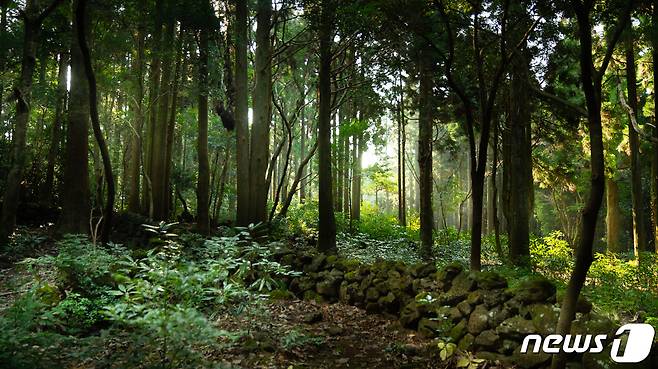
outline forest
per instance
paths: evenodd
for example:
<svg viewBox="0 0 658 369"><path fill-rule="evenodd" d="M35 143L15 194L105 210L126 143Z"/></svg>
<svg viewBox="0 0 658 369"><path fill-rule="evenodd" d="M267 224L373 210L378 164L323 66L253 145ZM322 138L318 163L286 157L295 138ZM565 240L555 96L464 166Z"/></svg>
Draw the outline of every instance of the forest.
<svg viewBox="0 0 658 369"><path fill-rule="evenodd" d="M17 368L309 368L494 368L553 369L658 368L658 97L658 4L650 0L81 0L0 0L0 368ZM645 329L644 341L624 329L628 324ZM603 337L600 349L595 351L592 336Z"/></svg>

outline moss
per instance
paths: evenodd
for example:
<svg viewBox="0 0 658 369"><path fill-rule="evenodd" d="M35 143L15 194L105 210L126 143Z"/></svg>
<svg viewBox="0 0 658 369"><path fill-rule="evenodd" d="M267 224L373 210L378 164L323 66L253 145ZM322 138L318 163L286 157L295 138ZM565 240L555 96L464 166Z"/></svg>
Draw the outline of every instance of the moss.
<svg viewBox="0 0 658 369"><path fill-rule="evenodd" d="M275 300L285 300L292 299L295 297L294 296L290 291L281 289L276 289L272 291L269 294L270 299Z"/></svg>

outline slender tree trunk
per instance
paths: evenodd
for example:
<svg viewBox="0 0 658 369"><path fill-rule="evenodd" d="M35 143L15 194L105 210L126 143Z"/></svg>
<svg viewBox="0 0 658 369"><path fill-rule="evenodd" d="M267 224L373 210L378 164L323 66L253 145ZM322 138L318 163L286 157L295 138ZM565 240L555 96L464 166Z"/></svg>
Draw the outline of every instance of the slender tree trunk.
<svg viewBox="0 0 658 369"><path fill-rule="evenodd" d="M404 105L404 97L402 79L402 74L400 69L399 74L399 83L400 93L398 105L398 160L398 221L401 226L406 226L406 203L405 198L406 194L405 183L405 138Z"/></svg>
<svg viewBox="0 0 658 369"><path fill-rule="evenodd" d="M640 144L638 134L631 123L629 118L629 122L628 126L631 170L631 186L633 246L634 254L638 259L641 251L648 251L643 208L642 177L640 159ZM626 61L626 72L628 99L628 103L634 116L638 118L637 86L635 62L635 54L633 46L634 38L633 40L632 24L630 19L626 21L628 26L626 33L625 51Z"/></svg>
<svg viewBox="0 0 658 369"><path fill-rule="evenodd" d="M138 27L137 36L137 48L132 61L132 73L134 80L134 103L130 105L134 113L135 120L130 135L129 150L128 171L125 180L128 184L127 188L128 208L130 212L138 213L140 210L140 170L142 162L142 142L144 123L144 71L145 49L145 37L146 31L144 18L146 14L146 0L140 0L139 4L141 17Z"/></svg>
<svg viewBox="0 0 658 369"><path fill-rule="evenodd" d="M173 207L173 189L171 185L171 180L172 160L176 122L176 116L178 104L179 92L178 90L180 85L182 76L185 74L185 63L183 49L183 32L181 28L178 39L178 49L176 53L176 63L173 83L171 89L171 96L170 103L168 107L168 118L166 126L167 131L166 134L164 188L165 192L165 214L168 219L175 213L175 207Z"/></svg>
<svg viewBox="0 0 658 369"><path fill-rule="evenodd" d="M655 252L658 253L658 98L654 97L654 124L653 133L654 141L653 146L652 167L651 186L652 188L651 197L653 225L653 239ZM658 5L653 4L652 23L653 34L651 38L652 59L653 73L653 82L654 86L658 86Z"/></svg>
<svg viewBox="0 0 658 369"><path fill-rule="evenodd" d="M209 234L209 171L208 148L208 54L209 50L208 29L202 29L200 33L199 50L199 76L198 115L198 131L197 146L198 166L197 193L197 229L203 234Z"/></svg>
<svg viewBox="0 0 658 369"><path fill-rule="evenodd" d="M432 197L433 190L432 183L432 165L433 99L432 95L433 85L432 77L433 67L427 48L422 48L419 53L420 88L419 95L419 110L418 158L420 189L420 222L421 256L425 259L431 259L432 255L433 237L433 220Z"/></svg>
<svg viewBox="0 0 658 369"><path fill-rule="evenodd" d="M608 251L618 253L622 251L621 236L622 219L621 218L621 210L619 204L619 191L617 183L614 179L607 176L606 179L606 187L605 191L606 195L606 207L607 211L606 216L606 231L607 247Z"/></svg>
<svg viewBox="0 0 658 369"><path fill-rule="evenodd" d="M71 64L69 117L68 121L62 192L62 212L59 230L63 233L88 233L91 207L90 202L89 174L88 169L88 157L89 145L88 141L90 112L89 89L88 82L85 74L83 58L78 39L78 34L83 27L77 24L78 19L74 16L73 29L73 37L71 47ZM75 0L74 9L79 6L79 1Z"/></svg>
<svg viewBox="0 0 658 369"><path fill-rule="evenodd" d="M331 87L332 31L333 15L332 4L327 0L322 0L319 29L318 29L320 57L319 76L319 115L318 119L319 183L318 194L319 198L318 247L321 251L334 253L336 249L336 227L333 209L332 170L331 145Z"/></svg>
<svg viewBox="0 0 658 369"><path fill-rule="evenodd" d="M250 185L249 216L252 223L267 222L267 188L266 177L269 155L269 143L271 116L271 102L272 84L270 31L272 11L272 4L270 0L257 0L257 18L255 64L254 68L255 82L253 96L254 107L253 112L254 120L252 126L250 150Z"/></svg>
<svg viewBox="0 0 658 369"><path fill-rule="evenodd" d="M362 158L361 149L363 138L363 133L360 133L353 136L352 165L353 165L352 172L352 193L350 219L350 226L353 230L354 224L352 223L360 221L361 191L361 164Z"/></svg>
<svg viewBox="0 0 658 369"><path fill-rule="evenodd" d="M343 158L344 162L343 167L344 170L343 175L343 212L345 217L348 217L350 212L350 170L351 166L350 159L350 145L349 136L346 136L343 142Z"/></svg>
<svg viewBox="0 0 658 369"><path fill-rule="evenodd" d="M236 130L236 223L240 226L247 226L250 222L249 210L250 196L250 175L249 171L250 139L248 120L248 82L247 78L248 70L247 50L248 42L248 12L247 1L236 1L236 16L235 25L236 35L235 92L236 105L235 110Z"/></svg>
<svg viewBox="0 0 658 369"><path fill-rule="evenodd" d="M592 29L590 21L590 15L593 3L583 4L578 0L573 0L572 4L576 13L578 25L578 36L580 43L580 68L581 80L585 96L588 115L587 119L589 132L591 160L591 188L589 198L581 214L581 226L574 267L564 297L556 330L556 334L564 335L570 333L572 322L575 318L576 304L590 267L593 261L593 246L598 216L604 192L605 178L603 135L601 121L601 91L602 79L616 44L624 28L633 3L628 4L624 14L620 19L613 37L608 41L605 56L601 66L598 71L594 66L592 52ZM564 369L566 365L567 355L563 352L553 356L551 369Z"/></svg>
<svg viewBox="0 0 658 369"><path fill-rule="evenodd" d="M108 243L111 230L114 207L115 188L114 177L108 149L101 130L98 109L97 86L92 64L91 57L86 38L88 18L86 8L87 4L87 0L80 0L76 9L77 30L77 39L82 57L84 69L88 84L89 92L90 113L94 135L101 153L103 165L103 172L107 187L107 198L104 210L101 240L104 243Z"/></svg>
<svg viewBox="0 0 658 369"><path fill-rule="evenodd" d="M161 65L162 77L160 83L158 101L158 107L152 112L156 114L151 139L150 174L153 208L153 213L152 217L157 220L165 220L167 217L167 209L166 166L167 137L171 97L172 97L174 53L173 48L175 36L175 24L173 16L167 14L165 23L161 58L162 62ZM169 1L165 1L165 8L171 5Z"/></svg>
<svg viewBox="0 0 658 369"><path fill-rule="evenodd" d="M9 0L2 0L0 3L0 40L5 40L7 36L7 11ZM4 81L0 78L0 127L4 127L4 90L5 88ZM7 50L4 46L0 51L0 70L5 70L6 64L6 56ZM0 131L0 135L5 136L4 132Z"/></svg>
<svg viewBox="0 0 658 369"><path fill-rule="evenodd" d="M57 98L55 108L55 116L52 124L50 145L48 150L46 174L45 180L40 191L40 199L42 204L48 206L52 205L52 201L54 190L53 185L54 181L55 165L57 160L61 138L61 132L63 124L63 117L65 113L67 101L67 73L69 60L67 51L59 54L58 71L58 75Z"/></svg>
<svg viewBox="0 0 658 369"><path fill-rule="evenodd" d="M306 156L307 127L305 109L305 107L302 107L300 121L300 155L303 159ZM302 168L301 180L299 184L299 202L304 203L306 199L306 181L305 179L308 171L305 165Z"/></svg>

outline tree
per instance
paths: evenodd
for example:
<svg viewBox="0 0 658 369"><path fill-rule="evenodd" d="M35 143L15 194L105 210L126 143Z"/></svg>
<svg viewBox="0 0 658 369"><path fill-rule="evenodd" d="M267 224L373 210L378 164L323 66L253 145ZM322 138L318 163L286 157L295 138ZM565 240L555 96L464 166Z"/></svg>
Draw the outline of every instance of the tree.
<svg viewBox="0 0 658 369"><path fill-rule="evenodd" d="M271 111L272 78L271 59L271 44L270 37L272 10L272 3L268 0L257 0L257 11L256 48L254 70L253 109L253 122L251 130L249 173L249 217L251 223L267 222L267 192L266 174L268 166Z"/></svg>
<svg viewBox="0 0 658 369"><path fill-rule="evenodd" d="M78 38L78 32L90 29L77 24L79 20L77 16L73 18L73 36L71 46L71 65L69 114L64 165L64 171L62 191L62 214L60 218L59 230L63 233L88 233L90 229L90 214L91 210L90 197L88 163L88 157L89 145L88 141L90 112L89 87L85 72L83 57ZM74 4L74 10L81 6L77 0ZM87 22L90 18L84 17Z"/></svg>
<svg viewBox="0 0 658 369"><path fill-rule="evenodd" d="M420 112L419 117L418 152L419 180L420 202L420 222L421 256L425 259L430 259L432 255L434 221L432 205L432 196L433 192L432 175L433 109L433 74L434 66L428 45L420 44L418 54L418 68L420 76L419 107Z"/></svg>
<svg viewBox="0 0 658 369"><path fill-rule="evenodd" d="M209 172L208 149L208 80L209 29L209 25L204 25L201 29L199 35L199 53L198 66L199 74L198 81L199 85L198 102L198 130L197 145L198 167L197 192L197 229L203 234L208 234L209 230ZM210 4L205 1L202 3L210 10Z"/></svg>
<svg viewBox="0 0 658 369"><path fill-rule="evenodd" d="M235 107L236 129L236 186L237 198L236 221L238 225L245 226L249 224L250 177L249 168L250 142L248 119L248 71L247 48L248 40L247 36L248 30L248 12L247 1L236 1L236 12L235 28L236 34L235 91L236 109Z"/></svg>
<svg viewBox="0 0 658 369"><path fill-rule="evenodd" d="M89 92L90 113L94 135L102 156L103 168L103 172L107 187L107 198L103 212L103 219L101 235L101 241L107 244L111 232L114 207L115 188L114 177L108 149L101 130L98 109L97 86L95 75L93 70L90 52L86 38L87 31L86 27L87 17L87 0L79 0L76 9L74 26L78 27L76 34L85 74L87 81Z"/></svg>
<svg viewBox="0 0 658 369"><path fill-rule="evenodd" d="M319 163L318 167L319 177L319 183L318 194L319 198L318 249L324 252L336 252L336 230L332 184L331 133L331 103L332 97L331 93L332 29L334 14L333 6L329 0L320 0L320 18L318 26L319 49L320 53L319 66L319 80L318 145Z"/></svg>
<svg viewBox="0 0 658 369"><path fill-rule="evenodd" d="M20 76L14 88L13 97L16 101L16 109L12 147L11 166L7 178L2 207L2 213L0 217L0 245L6 243L13 231L16 223L16 213L18 209L21 183L26 159L26 144L27 126L30 116L31 92L36 61L36 54L42 25L45 20L63 0L54 0L44 9L39 8L38 0L27 0L22 15L24 25L23 40L23 51L21 61L21 69Z"/></svg>
<svg viewBox="0 0 658 369"><path fill-rule="evenodd" d="M581 214L581 225L574 267L569 280L560 312L556 333L563 335L570 333L571 325L576 313L576 305L588 271L593 261L593 244L597 221L605 186L605 172L603 143L601 119L601 96L602 80L611 58L616 44L626 26L627 19L632 9L632 1L628 2L606 46L605 53L599 68L594 65L592 34L591 14L594 7L594 1L588 0L584 2L577 0L572 0L571 4L575 12L578 26L578 38L580 42L580 75L587 108L587 125L589 132L590 147L591 187L589 197ZM562 352L553 356L552 363L552 369L563 369L566 365L566 354Z"/></svg>

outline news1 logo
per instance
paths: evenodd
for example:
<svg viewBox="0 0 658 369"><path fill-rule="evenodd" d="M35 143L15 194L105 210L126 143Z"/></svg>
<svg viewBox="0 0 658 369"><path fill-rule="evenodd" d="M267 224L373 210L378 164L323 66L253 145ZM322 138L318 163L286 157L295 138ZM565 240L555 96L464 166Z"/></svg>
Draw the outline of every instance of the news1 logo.
<svg viewBox="0 0 658 369"><path fill-rule="evenodd" d="M608 339L607 335L562 335L552 334L545 337L536 334L526 335L523 341L520 353L527 353L531 342L534 343L532 350L533 354L541 351L550 354L556 354L561 352L568 353L599 353L603 352L606 340ZM633 323L631 324L625 324L616 331L610 353L612 360L618 363L637 363L643 361L650 353L655 333L654 327L648 324ZM625 348L621 353L621 345L622 341L619 337L628 332Z"/></svg>

